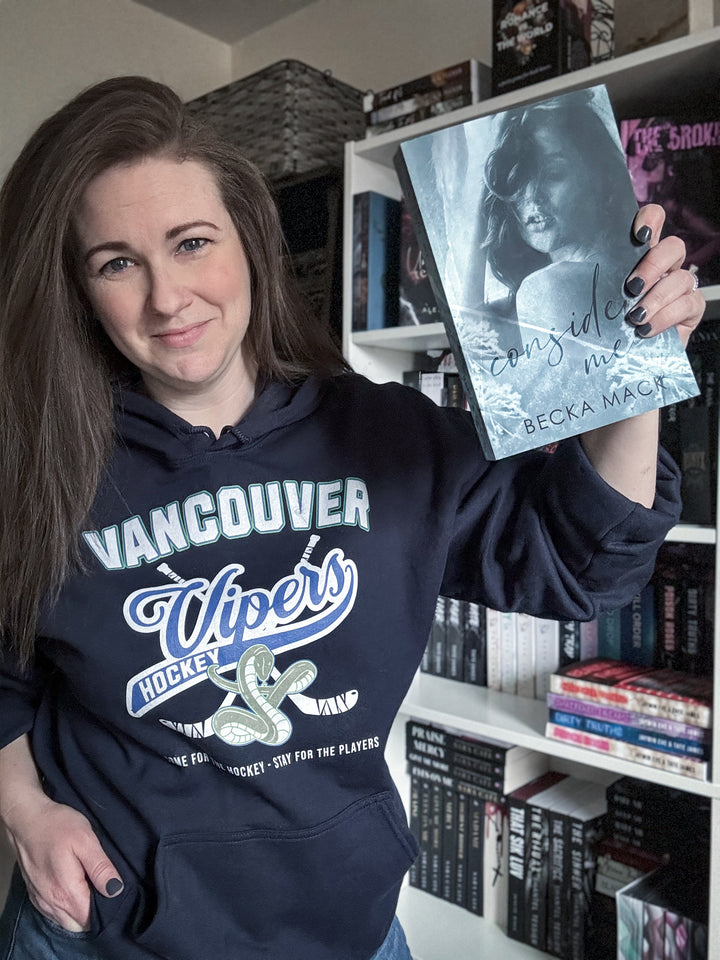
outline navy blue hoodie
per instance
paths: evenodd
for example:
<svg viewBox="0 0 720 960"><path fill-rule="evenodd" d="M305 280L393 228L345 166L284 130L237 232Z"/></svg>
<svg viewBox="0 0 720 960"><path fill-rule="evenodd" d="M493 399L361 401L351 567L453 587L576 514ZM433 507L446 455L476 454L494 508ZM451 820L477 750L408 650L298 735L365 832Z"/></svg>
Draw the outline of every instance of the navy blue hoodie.
<svg viewBox="0 0 720 960"><path fill-rule="evenodd" d="M484 461L469 414L437 407L416 391L348 375L322 382L268 386L242 423L216 438L136 392L118 393L117 446L84 536L85 569L68 580L57 602L43 613L35 676L24 681L6 669L1 678L0 746L28 730L48 795L86 814L126 885L115 900L94 894L91 936L99 953L113 960L369 960L388 932L403 876L417 852L383 755L389 728L423 654L438 593L546 617L585 619L630 599L651 575L656 549L679 513L677 470L661 456L656 504L650 511L625 499L598 478L575 439L551 454L540 452L494 463Z"/></svg>

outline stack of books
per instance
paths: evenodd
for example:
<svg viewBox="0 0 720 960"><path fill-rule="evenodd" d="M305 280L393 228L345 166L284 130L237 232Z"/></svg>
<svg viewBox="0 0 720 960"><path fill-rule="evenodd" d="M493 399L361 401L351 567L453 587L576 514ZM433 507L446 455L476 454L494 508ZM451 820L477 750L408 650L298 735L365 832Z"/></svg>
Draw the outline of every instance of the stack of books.
<svg viewBox="0 0 720 960"><path fill-rule="evenodd" d="M486 98L490 95L491 71L489 67L472 58L454 65L377 92L372 91L365 94L363 103L366 125L366 137L374 136L458 109Z"/></svg>
<svg viewBox="0 0 720 960"><path fill-rule="evenodd" d="M509 840L507 933L509 937L566 960L580 960L593 955L595 936L591 903L596 865L596 844L604 836L607 802L603 782L589 781L551 770L508 795Z"/></svg>
<svg viewBox="0 0 720 960"><path fill-rule="evenodd" d="M548 769L548 757L532 750L496 740L476 738L416 720L410 720L406 728L406 754L411 784L410 807L410 826L419 843L420 853L409 874L411 885L464 908L505 928L507 904L507 814L505 795Z"/></svg>
<svg viewBox="0 0 720 960"><path fill-rule="evenodd" d="M650 668L603 658L595 658L562 667L550 677L549 712L546 734L550 738L700 780L707 780L711 753L712 683L710 677L690 675L666 668Z"/></svg>

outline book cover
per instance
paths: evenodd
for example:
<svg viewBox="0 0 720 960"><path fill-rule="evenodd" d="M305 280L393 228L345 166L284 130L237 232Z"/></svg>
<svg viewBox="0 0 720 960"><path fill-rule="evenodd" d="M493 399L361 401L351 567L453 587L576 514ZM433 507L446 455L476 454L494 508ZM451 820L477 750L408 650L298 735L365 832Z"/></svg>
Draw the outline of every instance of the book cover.
<svg viewBox="0 0 720 960"><path fill-rule="evenodd" d="M395 156L399 179L418 234L435 295L486 457L496 459L542 446L627 417L695 396L699 390L676 330L643 340L623 318L630 305L623 286L645 249L633 242L630 228L637 206L607 92L602 85L475 119L405 141Z"/></svg>
<svg viewBox="0 0 720 960"><path fill-rule="evenodd" d="M352 330L357 331L377 329L397 325L398 319L400 208L399 201L372 191L366 191L353 197L353 283Z"/></svg>
<svg viewBox="0 0 720 960"><path fill-rule="evenodd" d="M473 799L462 793L456 793L456 807L457 829L454 895L454 903L465 908L467 897L467 864L469 807Z"/></svg>
<svg viewBox="0 0 720 960"><path fill-rule="evenodd" d="M446 643L445 674L447 678L459 681L463 680L464 654L464 641L462 600L448 598L446 604Z"/></svg>
<svg viewBox="0 0 720 960"><path fill-rule="evenodd" d="M650 668L602 658L596 658L561 668L549 678L551 692L665 718L706 728L712 725L712 680L708 677L689 675L675 670L660 668Z"/></svg>
<svg viewBox="0 0 720 960"><path fill-rule="evenodd" d="M512 0L493 0L494 41L492 71L493 95L498 95L534 83L552 78L589 65L591 60L592 5L590 0L526 0L522 4Z"/></svg>
<svg viewBox="0 0 720 960"><path fill-rule="evenodd" d="M681 237L685 241L687 254L685 267L696 272L701 286L720 283L720 200L716 187L720 173L720 113L701 116L654 116L620 121L620 133L636 197L640 203L652 202L662 205L667 214L667 229Z"/></svg>

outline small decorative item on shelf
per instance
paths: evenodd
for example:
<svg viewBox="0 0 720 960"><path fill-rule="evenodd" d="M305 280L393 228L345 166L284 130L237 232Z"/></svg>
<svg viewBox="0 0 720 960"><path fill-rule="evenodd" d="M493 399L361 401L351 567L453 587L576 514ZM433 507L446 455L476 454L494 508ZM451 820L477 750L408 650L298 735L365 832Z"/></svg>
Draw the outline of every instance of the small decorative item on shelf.
<svg viewBox="0 0 720 960"><path fill-rule="evenodd" d="M345 141L362 138L365 126L361 91L334 78L329 71L321 71L295 60L284 60L188 102L190 107L213 121L223 135L238 145L251 160L271 179L330 166L342 169Z"/></svg>
<svg viewBox="0 0 720 960"><path fill-rule="evenodd" d="M474 59L469 59L458 64L429 73L412 80L378 92L368 91L363 99L366 127L366 136L375 136L435 116L440 115L487 98L490 94L491 72L490 68Z"/></svg>

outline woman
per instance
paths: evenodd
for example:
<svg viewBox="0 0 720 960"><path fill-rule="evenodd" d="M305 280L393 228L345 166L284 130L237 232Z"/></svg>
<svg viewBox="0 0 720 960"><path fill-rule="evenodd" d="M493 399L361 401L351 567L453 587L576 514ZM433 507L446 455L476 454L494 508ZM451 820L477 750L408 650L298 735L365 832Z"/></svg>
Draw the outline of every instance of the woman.
<svg viewBox="0 0 720 960"><path fill-rule="evenodd" d="M87 90L43 124L15 163L0 198L2 391L3 465L1 616L5 643L1 681L0 815L19 862L0 935L4 960L37 958L395 960L410 957L394 916L400 882L417 849L383 759L386 735L424 650L438 592L509 609L577 619L627 601L650 576L657 547L678 516L676 468L657 449L657 416L637 418L566 444L552 457L539 454L493 464L483 461L471 421L397 385L375 386L349 372L333 344L301 314L283 277L279 221L258 172L190 116L169 89L142 78L119 78ZM658 243L638 267L650 320L659 331L674 323L687 338L703 310L672 239ZM650 207L637 222L659 234L663 212Z"/></svg>

